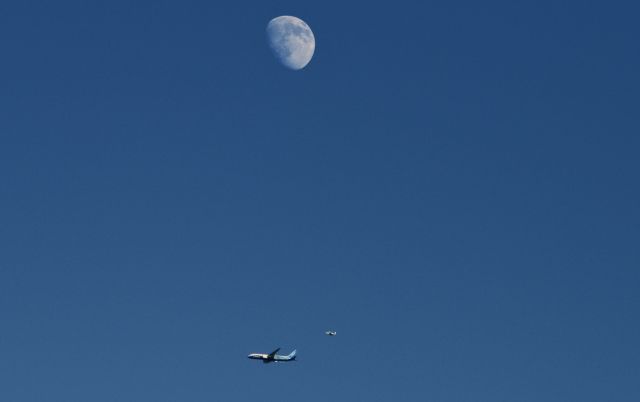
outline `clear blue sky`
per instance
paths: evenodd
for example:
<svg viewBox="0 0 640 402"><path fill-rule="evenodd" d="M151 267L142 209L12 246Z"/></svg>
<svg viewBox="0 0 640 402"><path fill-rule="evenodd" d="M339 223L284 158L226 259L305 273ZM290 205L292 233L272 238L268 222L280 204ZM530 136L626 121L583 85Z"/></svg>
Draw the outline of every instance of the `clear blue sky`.
<svg viewBox="0 0 640 402"><path fill-rule="evenodd" d="M89 1L4 1L0 3L0 400L4 402L323 401L542 402L640 401L640 95L639 7L636 2L530 1L385 2L303 1ZM304 71L291 71L278 64L269 51L264 30L269 19L284 14L299 16L311 26L317 39L316 55ZM246 358L249 352L268 352L277 347L299 350L298 363L266 366ZM323 336L325 329L337 329L338 337Z"/></svg>

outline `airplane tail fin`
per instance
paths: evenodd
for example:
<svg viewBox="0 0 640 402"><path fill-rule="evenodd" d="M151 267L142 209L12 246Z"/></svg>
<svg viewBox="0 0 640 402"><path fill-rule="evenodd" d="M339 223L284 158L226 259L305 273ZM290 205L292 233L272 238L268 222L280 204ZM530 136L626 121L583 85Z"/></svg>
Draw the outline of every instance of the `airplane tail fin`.
<svg viewBox="0 0 640 402"><path fill-rule="evenodd" d="M288 358L291 360L295 360L296 356L297 350L293 350L287 357Z"/></svg>

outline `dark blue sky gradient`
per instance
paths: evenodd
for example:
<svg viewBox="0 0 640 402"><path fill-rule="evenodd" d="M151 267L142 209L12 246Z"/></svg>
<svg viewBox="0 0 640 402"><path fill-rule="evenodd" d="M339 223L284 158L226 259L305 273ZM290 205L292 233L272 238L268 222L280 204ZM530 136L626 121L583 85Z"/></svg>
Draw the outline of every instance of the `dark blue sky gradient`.
<svg viewBox="0 0 640 402"><path fill-rule="evenodd" d="M633 1L460 2L222 1L0 2L0 400L9 402L280 401L588 402L640 400L640 112L639 6ZM263 30L270 19L281 14L297 15L312 27L318 43L313 61L302 71L288 71L271 56ZM268 352L277 347L299 350L297 363L265 366L245 358L249 352ZM334 339L322 335L327 328L339 331Z"/></svg>

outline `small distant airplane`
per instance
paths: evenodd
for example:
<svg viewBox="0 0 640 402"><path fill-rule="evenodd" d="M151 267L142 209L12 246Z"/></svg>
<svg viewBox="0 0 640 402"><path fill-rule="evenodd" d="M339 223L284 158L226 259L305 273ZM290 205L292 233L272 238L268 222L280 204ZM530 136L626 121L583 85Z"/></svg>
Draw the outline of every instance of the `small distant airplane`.
<svg viewBox="0 0 640 402"><path fill-rule="evenodd" d="M326 330L325 335L332 336L336 336L337 334L337 332L335 331L329 331L331 330L327 331Z"/></svg>
<svg viewBox="0 0 640 402"><path fill-rule="evenodd" d="M292 351L289 355L279 355L275 354L281 349L278 348L269 354L252 353L248 355L248 358L253 359L261 360L265 363L278 362L294 361L296 357L296 350Z"/></svg>

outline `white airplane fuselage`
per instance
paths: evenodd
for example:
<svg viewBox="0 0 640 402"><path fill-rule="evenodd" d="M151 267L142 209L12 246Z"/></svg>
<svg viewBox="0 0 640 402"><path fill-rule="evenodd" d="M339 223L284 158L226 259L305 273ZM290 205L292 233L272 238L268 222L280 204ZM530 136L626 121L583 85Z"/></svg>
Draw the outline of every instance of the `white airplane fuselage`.
<svg viewBox="0 0 640 402"><path fill-rule="evenodd" d="M265 363L279 362L294 361L296 356L296 349L291 354L287 355L280 355L276 354L277 350L270 354L252 353L247 356L250 359L261 360Z"/></svg>

